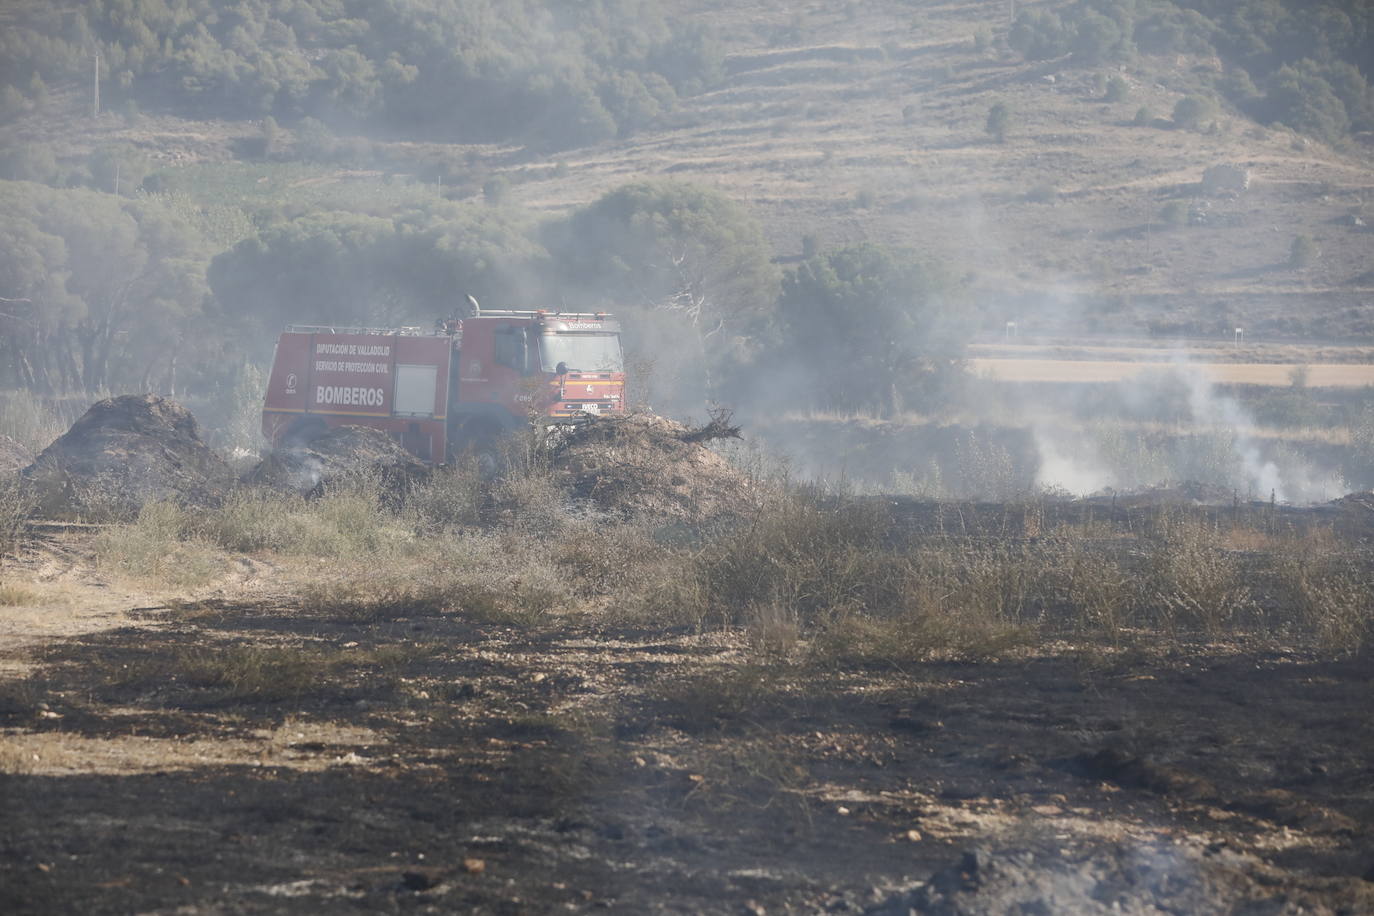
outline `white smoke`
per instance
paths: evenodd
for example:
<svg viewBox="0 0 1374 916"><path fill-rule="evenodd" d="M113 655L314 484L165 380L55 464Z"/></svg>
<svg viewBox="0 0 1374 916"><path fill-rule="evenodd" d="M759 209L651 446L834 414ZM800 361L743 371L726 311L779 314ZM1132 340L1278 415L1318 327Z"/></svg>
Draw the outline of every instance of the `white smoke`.
<svg viewBox="0 0 1374 916"><path fill-rule="evenodd" d="M1061 491L1078 496L1089 495L1117 485L1117 475L1101 458L1095 444L1083 436L1075 436L1070 444L1062 431L1038 422L1032 430L1040 458L1035 480L1037 488L1044 490Z"/></svg>
<svg viewBox="0 0 1374 916"><path fill-rule="evenodd" d="M1254 425L1253 417L1231 396L1218 394L1210 378L1201 370L1178 359L1178 374L1188 387L1189 403L1194 424L1211 428L1221 427L1233 432L1232 449L1239 460L1241 477L1235 483L1240 491L1252 496L1270 497L1278 501L1288 501L1278 466L1274 462L1263 459L1252 432Z"/></svg>
<svg viewBox="0 0 1374 916"><path fill-rule="evenodd" d="M1258 434L1253 415L1234 397L1219 390L1205 370L1176 354L1172 368L1162 374L1142 375L1120 383L1121 400L1145 416L1153 412L1143 408L1175 403L1181 412L1172 417L1176 428L1172 446L1153 445L1142 431L1128 432L1125 424L1105 419L1097 424L1074 424L1045 408L1033 414L1031 429L1038 454L1037 487L1082 496L1101 492L1109 488L1128 489L1192 482L1228 489L1241 498L1296 502L1323 502L1346 492L1336 472L1319 470L1295 451L1267 446Z"/></svg>

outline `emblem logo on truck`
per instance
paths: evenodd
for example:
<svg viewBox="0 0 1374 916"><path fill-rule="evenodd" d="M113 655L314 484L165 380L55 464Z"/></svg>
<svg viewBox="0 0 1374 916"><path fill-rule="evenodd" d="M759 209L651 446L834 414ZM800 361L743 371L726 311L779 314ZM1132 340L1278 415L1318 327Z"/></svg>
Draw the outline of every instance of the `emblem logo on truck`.
<svg viewBox="0 0 1374 916"><path fill-rule="evenodd" d="M295 394L297 386L297 375L294 373L289 373L286 379L286 394Z"/></svg>

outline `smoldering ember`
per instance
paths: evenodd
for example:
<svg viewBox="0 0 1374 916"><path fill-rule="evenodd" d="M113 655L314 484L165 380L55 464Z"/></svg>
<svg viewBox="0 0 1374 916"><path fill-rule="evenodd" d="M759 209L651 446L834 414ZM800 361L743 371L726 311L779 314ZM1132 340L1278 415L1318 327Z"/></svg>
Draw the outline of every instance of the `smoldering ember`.
<svg viewBox="0 0 1374 916"><path fill-rule="evenodd" d="M1349 914L1374 912L1374 182L1374 9L1345 0L734 3L681 0L109 3L17 0L0 9L0 837L0 913L573 912L772 914Z"/></svg>

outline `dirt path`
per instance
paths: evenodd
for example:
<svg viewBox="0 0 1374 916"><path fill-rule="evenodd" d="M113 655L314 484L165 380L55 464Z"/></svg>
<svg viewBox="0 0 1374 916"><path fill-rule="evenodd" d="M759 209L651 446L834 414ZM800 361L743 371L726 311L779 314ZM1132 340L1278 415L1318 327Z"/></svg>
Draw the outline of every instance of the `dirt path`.
<svg viewBox="0 0 1374 916"><path fill-rule="evenodd" d="M222 576L206 587L170 595L166 589L156 590L102 571L91 547L91 537L100 527L65 523L35 523L29 532L31 539L19 557L6 560L6 576L0 582L10 582L23 591L23 600L0 605L0 678L22 676L32 669L34 657L55 641L121 628L159 626L159 621L148 613L167 609L169 602L184 603L205 599L247 598L281 586L268 584L273 568L270 563L241 556L225 560Z"/></svg>
<svg viewBox="0 0 1374 916"><path fill-rule="evenodd" d="M263 599L129 614L136 626L49 638L43 671L0 695L0 908L7 912L552 911L776 913L1037 912L1212 912L1260 905L1263 912L1359 912L1374 909L1374 725L1369 714L1374 664L1324 661L1295 651L1211 645L1124 655L1059 646L1025 659L993 663L930 663L905 671L761 663L739 637L610 629L567 620L529 630L473 621L454 614L325 617Z"/></svg>

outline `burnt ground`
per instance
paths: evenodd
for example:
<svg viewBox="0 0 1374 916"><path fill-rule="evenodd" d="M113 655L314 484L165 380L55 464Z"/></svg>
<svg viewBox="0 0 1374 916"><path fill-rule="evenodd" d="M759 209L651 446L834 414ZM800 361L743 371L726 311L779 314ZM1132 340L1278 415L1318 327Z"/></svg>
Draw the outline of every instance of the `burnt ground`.
<svg viewBox="0 0 1374 916"><path fill-rule="evenodd" d="M765 913L1374 912L1374 660L1334 660L1276 646L1186 644L1118 652L1052 644L1016 660L861 669L768 660L731 636L609 628L573 618L518 628L442 612L314 611L270 600L148 609L137 626L53 642L28 681L0 683L0 912L19 913L587 911Z"/></svg>

